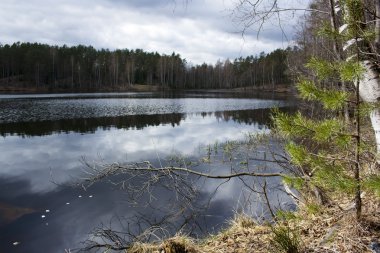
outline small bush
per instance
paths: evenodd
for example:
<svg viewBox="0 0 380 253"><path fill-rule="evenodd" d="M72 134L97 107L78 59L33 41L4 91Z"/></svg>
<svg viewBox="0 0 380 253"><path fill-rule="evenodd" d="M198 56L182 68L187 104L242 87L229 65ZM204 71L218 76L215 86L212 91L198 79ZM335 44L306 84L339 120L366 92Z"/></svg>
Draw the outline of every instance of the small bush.
<svg viewBox="0 0 380 253"><path fill-rule="evenodd" d="M296 212L290 211L278 210L276 213L276 215L277 219L287 221L293 220L297 220L301 218L299 217L294 213Z"/></svg>
<svg viewBox="0 0 380 253"><path fill-rule="evenodd" d="M321 206L317 204L314 203L310 203L306 205L306 209L308 214L313 215L315 215L321 212Z"/></svg>
<svg viewBox="0 0 380 253"><path fill-rule="evenodd" d="M276 253L298 253L302 251L300 251L301 245L301 240L297 232L293 230L288 226L283 225L279 225L277 226L273 226L272 229L273 237L271 241L272 242L273 252Z"/></svg>

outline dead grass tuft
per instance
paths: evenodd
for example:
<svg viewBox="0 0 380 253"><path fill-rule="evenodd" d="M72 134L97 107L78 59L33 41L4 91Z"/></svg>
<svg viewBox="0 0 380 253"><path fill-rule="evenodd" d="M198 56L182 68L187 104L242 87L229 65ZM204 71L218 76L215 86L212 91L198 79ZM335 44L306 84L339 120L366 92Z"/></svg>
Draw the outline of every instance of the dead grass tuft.
<svg viewBox="0 0 380 253"><path fill-rule="evenodd" d="M353 252L368 253L372 252L369 247L372 240L380 238L380 201L373 196L367 195L363 203L363 218L359 221L356 220L354 209L347 210L343 210L337 206L326 208L322 208L318 214L312 214L301 208L297 215L303 218L289 223L294 227L299 227L302 240L307 247L305 252Z"/></svg>
<svg viewBox="0 0 380 253"><path fill-rule="evenodd" d="M170 253L195 253L200 251L200 250L195 242L187 237L182 236L178 236L165 241L164 241L160 247L159 252Z"/></svg>
<svg viewBox="0 0 380 253"><path fill-rule="evenodd" d="M193 253L202 252L197 245L194 240L188 237L181 235L176 236L171 238L163 241L160 244L159 242L155 243L135 243L131 248L127 250L127 253Z"/></svg>
<svg viewBox="0 0 380 253"><path fill-rule="evenodd" d="M127 253L152 253L156 251L157 250L157 246L155 244L139 243L135 243L131 248L127 250Z"/></svg>
<svg viewBox="0 0 380 253"><path fill-rule="evenodd" d="M280 221L276 226L284 226L288 227L299 234L299 239L302 246L302 252L309 253L316 252L365 253L371 253L370 245L371 241L379 240L380 236L380 202L378 198L366 194L363 209L363 218L359 221L355 220L355 209L343 210L337 206L325 208L320 208L318 212L309 212L307 208L302 208L293 216L298 217L293 219ZM270 225L261 225L251 218L244 215L237 215L230 223L228 228L203 240L197 241L182 235L178 235L159 244L135 244L127 253L228 253L233 252L237 253L250 252L263 253L274 252L273 241L276 238Z"/></svg>
<svg viewBox="0 0 380 253"><path fill-rule="evenodd" d="M205 240L201 246L202 252L216 252L220 253L235 252L237 253L250 252L264 253L269 251L269 243L271 230L269 226L262 225L258 225L251 217L240 215L235 217L230 223L230 227L227 229Z"/></svg>

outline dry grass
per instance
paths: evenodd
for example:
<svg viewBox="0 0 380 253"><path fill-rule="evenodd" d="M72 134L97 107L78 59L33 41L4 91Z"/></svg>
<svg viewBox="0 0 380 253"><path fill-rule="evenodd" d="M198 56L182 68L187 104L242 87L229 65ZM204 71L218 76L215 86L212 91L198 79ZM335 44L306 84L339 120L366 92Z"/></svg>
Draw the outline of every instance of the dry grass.
<svg viewBox="0 0 380 253"><path fill-rule="evenodd" d="M202 252L197 243L193 239L183 235L177 235L169 239L165 240L160 243L151 243L153 244L145 243L136 243L129 249L124 252L129 253L193 253Z"/></svg>
<svg viewBox="0 0 380 253"><path fill-rule="evenodd" d="M321 208L316 212L305 207L300 209L291 220L278 221L280 226L289 226L293 230L298 232L302 243L302 248L299 252L327 252L368 253L372 252L369 247L371 241L376 240L378 241L380 237L380 202L375 196L366 196L364 199L363 217L359 222L355 218L355 211L352 209L348 211L344 211L337 206L326 208ZM228 228L203 240L194 240L182 235L178 235L172 238L156 244L135 244L133 248L129 249L128 253L227 253L236 252L234 253L253 252L259 253L278 252L273 247L273 232L270 225L259 225L252 218L242 215L238 215L230 223Z"/></svg>
<svg viewBox="0 0 380 253"><path fill-rule="evenodd" d="M255 221L248 217L243 215L235 216L235 219L230 222L230 227L214 236L207 239L203 242L201 246L202 252L215 252L219 253L236 252L236 253L251 252L263 253L269 251L269 243L271 236L271 230L269 226L262 225L258 225Z"/></svg>
<svg viewBox="0 0 380 253"><path fill-rule="evenodd" d="M310 213L307 208L303 208L297 213L297 217L303 217L289 222L291 226L296 227L300 230L302 240L306 248L304 252L333 252L368 253L372 252L369 247L372 240L379 240L380 236L380 203L378 199L373 196L366 196L364 200L362 220L356 221L355 209L351 209L347 211L343 210L337 206L322 209L317 213Z"/></svg>
<svg viewBox="0 0 380 253"><path fill-rule="evenodd" d="M269 249L269 243L271 230L269 226L264 226L258 225L250 218L246 216L238 216L230 222L229 228L215 235L213 235L203 240L199 240L197 241L183 235L179 235L164 241L159 244L147 244L137 243L126 252L130 253L199 253L197 252L206 253L229 253L234 252L238 253L249 252L266 253Z"/></svg>

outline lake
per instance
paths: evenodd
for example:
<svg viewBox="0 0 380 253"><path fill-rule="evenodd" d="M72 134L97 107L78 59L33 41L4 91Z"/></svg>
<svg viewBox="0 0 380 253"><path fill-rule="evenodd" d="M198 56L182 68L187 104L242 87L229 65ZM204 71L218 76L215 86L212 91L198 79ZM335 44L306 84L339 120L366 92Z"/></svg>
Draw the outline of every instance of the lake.
<svg viewBox="0 0 380 253"><path fill-rule="evenodd" d="M244 166L242 159L233 155L226 157L223 142L246 139L248 133L268 132L270 123L269 115L271 107L290 108L293 102L284 97L277 97L272 94L253 94L210 92L184 92L180 93L120 93L76 94L6 95L0 95L0 132L1 136L0 155L0 252L62 252L79 248L95 228L110 228L137 234L150 225L161 224L167 229L159 235L166 236L180 228L192 235L198 236L219 230L237 211L267 217L266 207L254 201L254 194L246 189L239 179L222 182L218 180L206 180L193 177L188 178L197 186L197 192L185 206L181 197L168 186L154 186L137 198L113 183L122 180L123 175L114 176L111 182L107 179L93 185L85 190L72 185L87 175L88 168L82 163L83 159L90 164L113 163L130 163L142 161L150 161L157 166L186 161L199 161L193 163L196 170L219 174L231 173L234 166ZM269 195L280 205L290 204L290 199L273 190ZM144 185L144 177L130 179L131 184L137 186ZM279 179L271 179L271 184L277 184ZM253 179L247 179L251 184Z"/></svg>

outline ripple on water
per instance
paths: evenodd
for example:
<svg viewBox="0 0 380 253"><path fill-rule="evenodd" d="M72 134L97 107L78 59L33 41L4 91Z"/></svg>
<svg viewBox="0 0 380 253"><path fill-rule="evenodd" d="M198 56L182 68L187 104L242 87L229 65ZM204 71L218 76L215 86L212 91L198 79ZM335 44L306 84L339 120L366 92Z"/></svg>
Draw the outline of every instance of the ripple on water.
<svg viewBox="0 0 380 253"><path fill-rule="evenodd" d="M79 118L114 117L128 115L148 115L159 114L182 113L194 113L253 109L266 108L276 106L284 106L286 102L271 100L247 99L190 98L172 99L151 98L147 99L125 98L105 98L101 99L96 99L13 99L0 100L0 123L20 122L56 120Z"/></svg>

